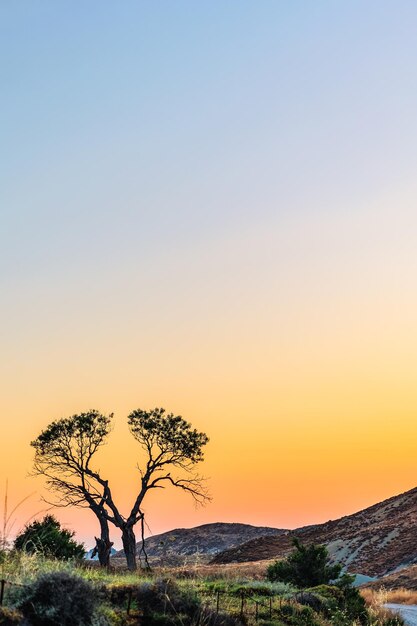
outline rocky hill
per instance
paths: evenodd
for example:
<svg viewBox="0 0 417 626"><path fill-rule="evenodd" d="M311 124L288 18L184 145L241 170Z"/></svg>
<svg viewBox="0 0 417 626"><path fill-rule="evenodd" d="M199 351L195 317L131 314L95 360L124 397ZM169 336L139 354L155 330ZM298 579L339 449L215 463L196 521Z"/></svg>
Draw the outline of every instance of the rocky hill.
<svg viewBox="0 0 417 626"><path fill-rule="evenodd" d="M186 563L206 562L219 552L229 549L249 540L260 537L276 536L287 531L268 527L259 527L245 524L233 523L211 523L188 529L181 528L147 538L146 543L146 549L150 562L154 564L175 565ZM123 556L123 551L119 551L116 556Z"/></svg>
<svg viewBox="0 0 417 626"><path fill-rule="evenodd" d="M366 587L377 589L393 590L398 589L405 589L415 591L417 588L417 565L410 565L412 566L403 567L385 576L370 582L366 583Z"/></svg>
<svg viewBox="0 0 417 626"><path fill-rule="evenodd" d="M370 507L354 514L318 525L303 527L292 531L255 538L239 546L227 549L214 557L211 563L235 563L285 557L291 549L292 536L298 536L303 542L326 544L334 561L342 563L349 571L373 577L379 577L410 564L417 562L417 487L407 492Z"/></svg>

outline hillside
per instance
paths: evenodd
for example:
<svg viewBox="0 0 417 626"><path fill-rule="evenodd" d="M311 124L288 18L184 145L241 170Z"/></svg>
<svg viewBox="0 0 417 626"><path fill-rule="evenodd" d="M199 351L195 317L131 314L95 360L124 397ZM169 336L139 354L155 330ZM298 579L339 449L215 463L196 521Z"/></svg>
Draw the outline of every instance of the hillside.
<svg viewBox="0 0 417 626"><path fill-rule="evenodd" d="M306 543L321 543L326 544L334 560L343 564L349 571L375 577L381 576L417 561L416 527L417 523L417 488L409 491L351 515L319 525L309 526L276 535L255 538L236 547L225 550L214 557L211 562L216 564L243 562L284 557L291 549L291 541L293 534Z"/></svg>
<svg viewBox="0 0 417 626"><path fill-rule="evenodd" d="M219 552L229 549L249 540L260 537L274 536L287 531L268 527L259 527L245 524L233 523L211 523L188 529L183 528L177 529L153 536L146 539L146 548L150 562L154 564L162 562L166 565L175 565L188 562L207 561ZM116 557L123 556L123 551L116 553ZM137 546L139 551L140 544L138 542Z"/></svg>

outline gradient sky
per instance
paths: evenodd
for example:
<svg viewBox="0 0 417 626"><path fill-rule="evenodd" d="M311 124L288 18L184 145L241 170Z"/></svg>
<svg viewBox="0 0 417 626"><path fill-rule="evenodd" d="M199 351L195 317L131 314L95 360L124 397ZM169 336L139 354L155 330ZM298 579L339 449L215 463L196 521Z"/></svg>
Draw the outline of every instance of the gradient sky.
<svg viewBox="0 0 417 626"><path fill-rule="evenodd" d="M213 521L236 521L290 528L338 517L417 485L417 4L413 1L288 2L272 1L100 1L4 0L0 5L0 212L1 336L0 365L2 426L0 476L8 477L11 502L36 492L19 512L15 529L41 507L42 483L28 476L33 458L29 443L51 420L94 407L117 415L115 429L98 465L110 479L122 509L127 511L135 492L137 448L128 433L124 417L134 408L167 407L207 432L211 439L202 471L209 477L213 503L198 511L187 498L166 490L149 499L146 515L152 532ZM56 513L90 545L96 519L87 512L66 510Z"/></svg>

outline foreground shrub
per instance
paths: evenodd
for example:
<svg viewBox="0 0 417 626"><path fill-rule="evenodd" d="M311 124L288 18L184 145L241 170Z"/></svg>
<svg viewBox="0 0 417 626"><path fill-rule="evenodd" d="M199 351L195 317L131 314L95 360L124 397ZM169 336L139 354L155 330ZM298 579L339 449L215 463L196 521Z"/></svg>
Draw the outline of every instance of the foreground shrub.
<svg viewBox="0 0 417 626"><path fill-rule="evenodd" d="M290 626L322 626L323 621L320 616L313 609L308 606L300 606L285 604L280 610L280 618L278 622L279 624L281 620L283 624Z"/></svg>
<svg viewBox="0 0 417 626"><path fill-rule="evenodd" d="M191 590L182 590L174 581L170 580L157 579L154 582L141 584L136 591L136 599L138 607L146 620L146 623L153 624L161 623L159 616L163 616L172 618L176 618L180 615L185 615L188 624L198 613L201 607L200 601L196 593ZM166 621L162 623L176 623Z"/></svg>
<svg viewBox="0 0 417 626"><path fill-rule="evenodd" d="M125 611L119 612L108 606L103 604L98 607L96 612L93 617L92 626L126 626L128 623L128 618Z"/></svg>
<svg viewBox="0 0 417 626"><path fill-rule="evenodd" d="M141 584L137 589L135 595L138 610L142 613L144 624L148 626L235 626L241 622L231 616L221 613L217 614L213 611L203 606L196 592L188 588L182 589L171 579L160 579L153 582Z"/></svg>
<svg viewBox="0 0 417 626"><path fill-rule="evenodd" d="M15 600L16 606L33 626L90 626L98 603L97 595L92 585L83 579L64 571L58 571L40 575L34 582L20 589Z"/></svg>
<svg viewBox="0 0 417 626"><path fill-rule="evenodd" d="M303 603L303 594L311 601L304 602L314 608L328 618L332 620L332 623L341 625L355 623L367 624L369 617L365 602L358 590L352 586L353 577L344 574L337 585L321 585L311 588L300 594L299 602ZM313 597L317 602L315 607Z"/></svg>

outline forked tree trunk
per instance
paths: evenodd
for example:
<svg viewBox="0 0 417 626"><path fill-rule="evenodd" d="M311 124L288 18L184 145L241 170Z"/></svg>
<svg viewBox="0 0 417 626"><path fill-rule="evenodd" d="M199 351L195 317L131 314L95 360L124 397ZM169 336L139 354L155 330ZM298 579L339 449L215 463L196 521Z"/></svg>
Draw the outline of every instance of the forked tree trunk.
<svg viewBox="0 0 417 626"><path fill-rule="evenodd" d="M101 534L100 538L96 538L96 552L98 556L99 562L102 567L108 568L110 564L110 560L111 550L113 544L110 540L109 526L107 520L100 518L100 524Z"/></svg>
<svg viewBox="0 0 417 626"><path fill-rule="evenodd" d="M127 566L130 571L134 571L137 569L136 550L136 539L135 534L131 526L127 526L122 529L122 542L125 555L127 563Z"/></svg>

